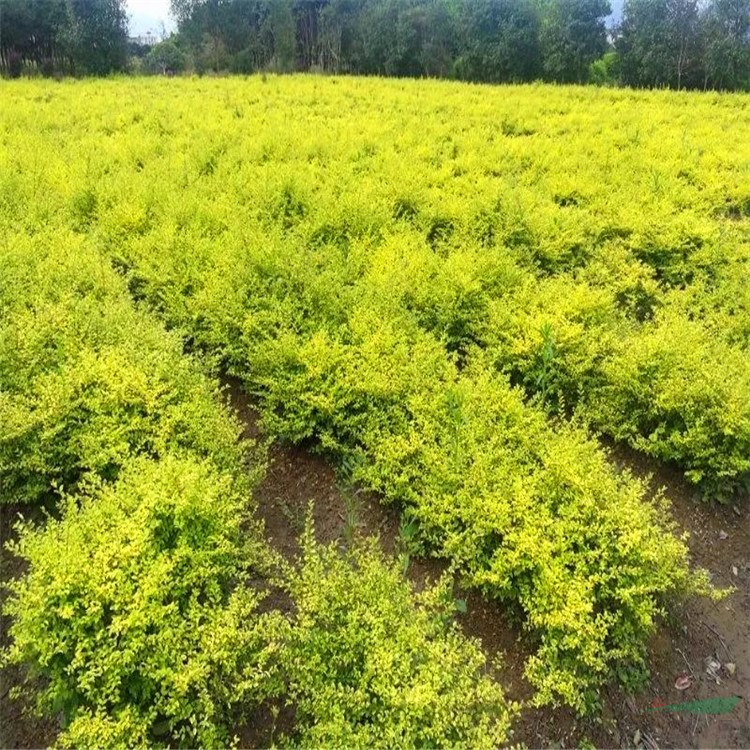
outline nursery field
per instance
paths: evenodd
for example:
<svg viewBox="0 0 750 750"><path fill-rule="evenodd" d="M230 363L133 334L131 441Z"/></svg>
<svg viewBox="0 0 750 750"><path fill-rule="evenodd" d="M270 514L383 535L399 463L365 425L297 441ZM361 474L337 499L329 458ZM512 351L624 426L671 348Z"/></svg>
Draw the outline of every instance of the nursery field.
<svg viewBox="0 0 750 750"><path fill-rule="evenodd" d="M224 746L237 733L241 743L321 747L477 747L594 742L599 746L747 746L750 663L750 96L537 86L491 87L429 81L267 76L246 78L0 83L0 504L3 540L3 732L34 704L49 723L19 742L71 746ZM645 714L644 695L665 703L737 696L721 727ZM635 705L627 721L612 707Z"/></svg>

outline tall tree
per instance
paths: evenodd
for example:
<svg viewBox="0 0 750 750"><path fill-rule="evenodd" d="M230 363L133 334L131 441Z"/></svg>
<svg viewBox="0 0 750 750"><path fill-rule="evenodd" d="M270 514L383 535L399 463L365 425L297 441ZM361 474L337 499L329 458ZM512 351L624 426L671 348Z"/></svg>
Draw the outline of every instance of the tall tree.
<svg viewBox="0 0 750 750"><path fill-rule="evenodd" d="M103 75L116 71L124 70L127 62L127 17L124 0L66 0L68 19L63 35L65 48L76 73Z"/></svg>
<svg viewBox="0 0 750 750"><path fill-rule="evenodd" d="M356 28L359 6L357 0L332 0L321 10L321 56L323 68L327 71L336 73L351 72L356 72L355 50Z"/></svg>
<svg viewBox="0 0 750 750"><path fill-rule="evenodd" d="M451 70L457 47L457 15L455 6L444 0L423 0L413 4L406 14L407 21L415 31L417 39L417 55L420 74L431 77L445 77Z"/></svg>
<svg viewBox="0 0 750 750"><path fill-rule="evenodd" d="M172 74L181 72L185 69L187 60L184 52L176 42L174 38L167 38L152 47L146 55L145 60L146 69L150 72L162 75Z"/></svg>
<svg viewBox="0 0 750 750"><path fill-rule="evenodd" d="M529 0L464 0L460 12L460 55L456 64L456 73L459 77L471 80L491 82L516 82L533 80L541 74L540 19L537 9Z"/></svg>
<svg viewBox="0 0 750 750"><path fill-rule="evenodd" d="M669 70L670 66L668 50L664 43L664 37L668 28L668 12L666 0L626 0L623 12L623 17L615 47L620 57L622 81L627 85L636 86L664 86L668 84L670 76Z"/></svg>
<svg viewBox="0 0 750 750"><path fill-rule="evenodd" d="M721 89L750 89L750 0L716 0L706 9L703 18L703 37L705 60L705 77L704 86Z"/></svg>
<svg viewBox="0 0 750 750"><path fill-rule="evenodd" d="M453 30L454 17L446 0L365 0L351 5L340 3L339 7L346 7L351 35L349 42L350 69L359 73L404 76L444 75L448 72L452 59L455 34Z"/></svg>
<svg viewBox="0 0 750 750"><path fill-rule="evenodd" d="M292 0L268 0L270 5L268 23L273 45L273 55L270 63L276 71L289 72L294 69L295 59L295 26Z"/></svg>
<svg viewBox="0 0 750 750"><path fill-rule="evenodd" d="M12 73L19 73L25 62L35 66L45 73L50 73L63 62L62 36L68 22L68 17L65 0L0 0L0 66Z"/></svg>
<svg viewBox="0 0 750 750"><path fill-rule="evenodd" d="M364 73L397 76L419 75L417 34L410 21L407 11L411 6L410 2L402 0L365 0L358 14L356 55L358 59L357 66Z"/></svg>
<svg viewBox="0 0 750 750"><path fill-rule="evenodd" d="M227 69L240 73L248 73L267 68L288 71L294 68L295 40L295 23L292 0L172 0L172 13L178 21L179 34L192 51L198 71Z"/></svg>
<svg viewBox="0 0 750 750"><path fill-rule="evenodd" d="M50 73L56 70L81 74L104 74L125 69L127 58L127 17L123 0L12 0L0 0L0 62L7 68L11 59L34 66L43 73Z"/></svg>
<svg viewBox="0 0 750 750"><path fill-rule="evenodd" d="M590 64L601 57L607 49L607 35L605 21L611 10L609 0L551 0L544 7L541 42L544 76L549 80L565 83L582 83L587 80Z"/></svg>
<svg viewBox="0 0 750 750"><path fill-rule="evenodd" d="M624 10L624 17L616 47L621 57L621 68L624 83L637 86L667 86L678 89L702 86L704 80L703 41L697 0L627 0Z"/></svg>
<svg viewBox="0 0 750 750"><path fill-rule="evenodd" d="M698 0L668 0L668 13L669 33L666 38L670 46L669 55L672 68L672 83L679 90L686 87L692 88L700 85L703 67L703 55Z"/></svg>

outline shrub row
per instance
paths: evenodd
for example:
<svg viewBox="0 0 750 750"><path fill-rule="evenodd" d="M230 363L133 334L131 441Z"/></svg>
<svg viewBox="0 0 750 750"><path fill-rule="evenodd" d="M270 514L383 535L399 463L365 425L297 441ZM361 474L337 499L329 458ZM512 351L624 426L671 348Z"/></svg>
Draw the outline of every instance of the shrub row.
<svg viewBox="0 0 750 750"><path fill-rule="evenodd" d="M26 574L11 583L5 611L12 619L6 662L24 667L41 685L37 703L42 711L64 717L60 743L71 747L181 745L224 745L235 709L279 692L277 657L280 616L258 613L263 588L245 585L250 575L271 564L258 529L248 521L248 492L263 464L248 465L237 421L222 407L217 388L195 362L182 355L181 342L129 302L124 285L102 257L77 237L44 231L33 237L18 233L0 252L2 327L0 331L0 497L6 502L60 504L57 512L42 525L22 524L13 552L26 562Z"/></svg>
<svg viewBox="0 0 750 750"><path fill-rule="evenodd" d="M296 607L285 663L290 682L290 696L296 706L297 732L286 744L304 747L389 748L458 747L490 749L507 744L510 723L517 707L506 703L501 688L486 674L485 659L477 643L463 637L453 619L456 609L449 577L415 595L404 582L400 568L383 557L374 541L356 546L342 556L337 548L316 545L309 527L303 538L303 553L300 574L288 576L288 586Z"/></svg>
<svg viewBox="0 0 750 750"><path fill-rule="evenodd" d="M243 584L252 569L261 567L265 551L257 538L252 545L243 542L243 500L232 486L231 478L205 461L167 456L158 461L142 458L131 460L115 484L105 484L64 500L60 519L49 519L42 529L24 528L13 551L28 564L28 573L10 586L12 594L5 611L13 618L9 662L25 666L45 680L39 703L44 712L64 715L65 725L60 744L72 747L220 746L226 744L234 712L282 691L277 657L284 636L280 614L258 614L261 592Z"/></svg>
<svg viewBox="0 0 750 750"><path fill-rule="evenodd" d="M710 340L720 327L689 320L687 298L743 267L747 247L744 217L725 212L743 201L743 148L726 150L727 133L736 132L738 98L694 100L712 116L687 119L682 101L659 95L503 88L503 92L443 85L287 79L180 83L155 89L153 108L143 108L143 88L123 86L118 91L127 110L111 110L106 83L89 90L91 100L84 116L73 116L75 94L50 95L53 129L81 135L54 158L55 134L24 136L38 109L29 90L9 122L17 152L7 155L8 177L0 177L0 204L23 227L58 223L92 239L126 275L130 288L191 344L220 356L263 399L265 424L276 434L294 440L314 439L365 481L418 516L426 540L481 584L498 559L508 580L492 579L489 592L517 604L540 641L539 660L528 667L546 701L558 697L583 709L623 656L635 663L662 602L679 589L689 588L682 542L672 544L669 525L644 501L644 488L629 477L619 477L580 429L549 425L548 412L568 413L578 403L587 420L691 471L691 478L716 485L737 484L745 471L746 378L736 373L724 392L738 414L727 420L718 401L708 402L711 367L737 349L736 335ZM571 574L569 590L581 591L573 635L554 619L547 589ZM539 546L517 555L511 529L530 528L526 515L539 514ZM681 360L680 344L668 343L673 313L690 332L692 352ZM33 165L37 147L49 153L56 166L40 175L16 165ZM633 573L633 609L621 605L630 595L631 572L621 573L610 547ZM638 558L627 542L634 535L649 549ZM540 396L543 404L527 404L515 385ZM703 363L695 388L684 387L694 365ZM210 106L212 118L196 118L193 105ZM585 584L601 574L612 586ZM656 332L642 359L638 347ZM565 456L570 475L555 468ZM709 154L691 143L712 143Z"/></svg>
<svg viewBox="0 0 750 750"><path fill-rule="evenodd" d="M174 310L181 295L191 295L195 256L216 245L287 240L286 263L297 257L296 248L315 250L310 266L326 265L337 293L369 265L365 249L396 238L415 249L414 236L421 240L417 263L389 269L391 277L405 271L429 272L437 288L426 294L423 323L443 333L451 352L475 341L488 345L509 333L485 308L503 300L535 310L519 332L532 341L563 317L571 285L588 284L609 296L607 331L617 330L625 322L613 356L600 368L599 326L574 319L592 353L571 369L561 355L556 364L570 382L573 403L588 395L588 418L600 429L658 457L674 459L708 494L723 496L747 481L748 379L724 363L747 351L750 311L744 280L750 261L742 97L692 95L687 110L683 98L664 92L595 92L543 87L490 89L442 83L271 78L215 82L210 81L87 83L85 92L30 83L15 87L0 155L0 215L33 230L53 219L94 238L118 259L152 251L151 269L161 282L155 305ZM742 425L732 428L716 403L705 421L696 417L707 405L703 395L680 387L694 360L707 363L695 376L702 389L710 389L715 368ZM536 388L537 364L517 361L506 348L499 355L504 367L533 391L549 396L546 380ZM499 255L522 281L523 295L513 293L511 278L489 286L483 274ZM627 394L634 359L661 371L649 388ZM663 362L644 362L638 351L643 339L673 337ZM693 333L684 346L667 326L654 328L653 313L664 307L666 321L690 319ZM448 263L444 272L423 260L425 251ZM535 287L551 281L555 296L535 295ZM196 118L196 102L211 107L211 118ZM580 363L595 377L577 378ZM716 444L715 456L704 450L707 443ZM337 253L338 269L325 259ZM557 341L569 332L552 330ZM109 105L113 95L123 109Z"/></svg>
<svg viewBox="0 0 750 750"><path fill-rule="evenodd" d="M665 601L700 585L687 574L686 549L661 510L646 503L644 486L628 475L618 475L599 448L579 429L549 427L543 412L524 403L522 394L489 368L473 364L459 374L445 359L438 344L416 333L403 335L408 323L395 324L372 319L353 321L346 341L320 333L306 340L292 336L277 339L273 347L264 341L249 357L251 381L263 393L265 421L277 434L296 440L314 438L325 448L337 452L356 477L389 501L400 501L405 512L419 524L423 539L432 550L451 559L484 593L517 607L540 645L526 669L539 703L563 701L583 712L596 705L598 689L616 674L626 682L642 671L645 644Z"/></svg>
<svg viewBox="0 0 750 750"><path fill-rule="evenodd" d="M249 493L263 466L247 464L247 445L238 440L239 426L222 405L217 389L197 361L181 354L180 341L130 304L123 281L80 238L43 235L33 238L18 236L0 254L2 312L0 403L6 418L1 436L3 502L58 504L44 524L21 523L11 551L24 561L25 574L9 583L4 613L11 618L10 645L2 661L22 667L38 689L38 710L62 718L61 747L225 747L234 725L252 718L252 708L269 699L286 700L299 706L295 732L285 740L294 746L391 746L496 746L508 738L511 709L497 684L486 675L482 650L457 631L447 584L417 600L399 572L369 545L342 559L337 550L317 548L308 532L301 568L289 567L283 579L252 515ZM283 581L297 603L292 617L263 605L269 584Z"/></svg>
<svg viewBox="0 0 750 750"><path fill-rule="evenodd" d="M596 428L650 456L679 465L705 498L724 500L750 485L750 360L742 349L728 345L707 326L668 307L658 308L642 323L627 318L619 308L614 290L563 277L531 283L522 293L491 304L490 322L484 342L498 366L522 383L528 392L538 394L554 412L575 409Z"/></svg>
<svg viewBox="0 0 750 750"><path fill-rule="evenodd" d="M245 463L238 422L217 406L218 389L195 362L183 356L181 339L165 333L148 315L133 308L116 273L78 237L49 231L30 237L15 234L0 254L4 276L0 291L0 308L3 320L0 337L0 493L5 501L36 502L53 498L62 487L72 491L84 478L115 479L120 469L134 454L157 458L168 453L186 453L211 460L219 468L240 477Z"/></svg>
<svg viewBox="0 0 750 750"><path fill-rule="evenodd" d="M676 538L663 510L646 502L644 485L627 475L618 475L599 448L578 427L550 427L543 408L530 405L473 343L463 344L467 356L446 355L445 340L426 319L451 321L451 310L459 310L470 329L481 317L471 305L472 295L455 293L444 283L422 283L417 254L403 276L393 273L394 255L367 247L369 265L353 284L342 281L363 258L352 251L345 262L319 250L307 265L281 241L270 248L224 248L221 257L198 253L190 258L192 293L163 313L198 344L218 352L261 398L264 424L271 433L296 442L313 440L387 501L398 501L420 528L423 541L433 551L454 561L474 585L518 610L540 645L526 672L538 689L537 702L564 702L586 712L596 704L598 688L615 674L627 682L642 674L645 643L665 602L675 594L702 588L703 582L688 575L685 542ZM146 299L162 298L163 276L151 275L152 256L130 270ZM484 279L512 277L515 271L502 262L492 265ZM443 308L431 304L431 299L447 300Z"/></svg>

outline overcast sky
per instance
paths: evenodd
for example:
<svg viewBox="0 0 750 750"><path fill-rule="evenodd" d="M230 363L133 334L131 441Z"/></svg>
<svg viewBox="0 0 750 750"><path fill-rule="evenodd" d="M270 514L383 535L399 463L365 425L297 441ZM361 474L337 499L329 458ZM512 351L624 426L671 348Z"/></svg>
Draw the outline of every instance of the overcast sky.
<svg viewBox="0 0 750 750"><path fill-rule="evenodd" d="M175 25L169 14L169 0L127 0L127 6L130 19L130 35L140 35L150 31L159 32L162 20L168 32L173 30ZM610 19L610 23L619 21L622 10L623 0L610 0L614 15Z"/></svg>
<svg viewBox="0 0 750 750"><path fill-rule="evenodd" d="M169 14L169 0L127 0L127 8L130 19L130 35L141 35L148 31L158 32L160 28L160 22L163 21L168 31L174 29L174 23Z"/></svg>

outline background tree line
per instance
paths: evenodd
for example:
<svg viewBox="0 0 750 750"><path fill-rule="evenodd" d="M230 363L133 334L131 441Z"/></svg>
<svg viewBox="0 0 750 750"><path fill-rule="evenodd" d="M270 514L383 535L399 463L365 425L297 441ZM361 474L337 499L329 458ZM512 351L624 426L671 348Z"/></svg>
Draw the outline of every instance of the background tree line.
<svg viewBox="0 0 750 750"><path fill-rule="evenodd" d="M123 0L0 0L0 67L6 75L15 76L26 70L45 74L101 75L125 69L128 61L127 38L127 16Z"/></svg>
<svg viewBox="0 0 750 750"><path fill-rule="evenodd" d="M566 83L622 84L631 86L739 90L750 90L750 0L625 0L621 22L608 31L609 0L171 0L179 31L147 52L141 49L137 69L157 73L197 72L316 71L367 75L448 77L481 82L518 82L542 80ZM126 68L127 50L125 0L0 0L0 64L7 73L29 64L43 72L105 73Z"/></svg>

